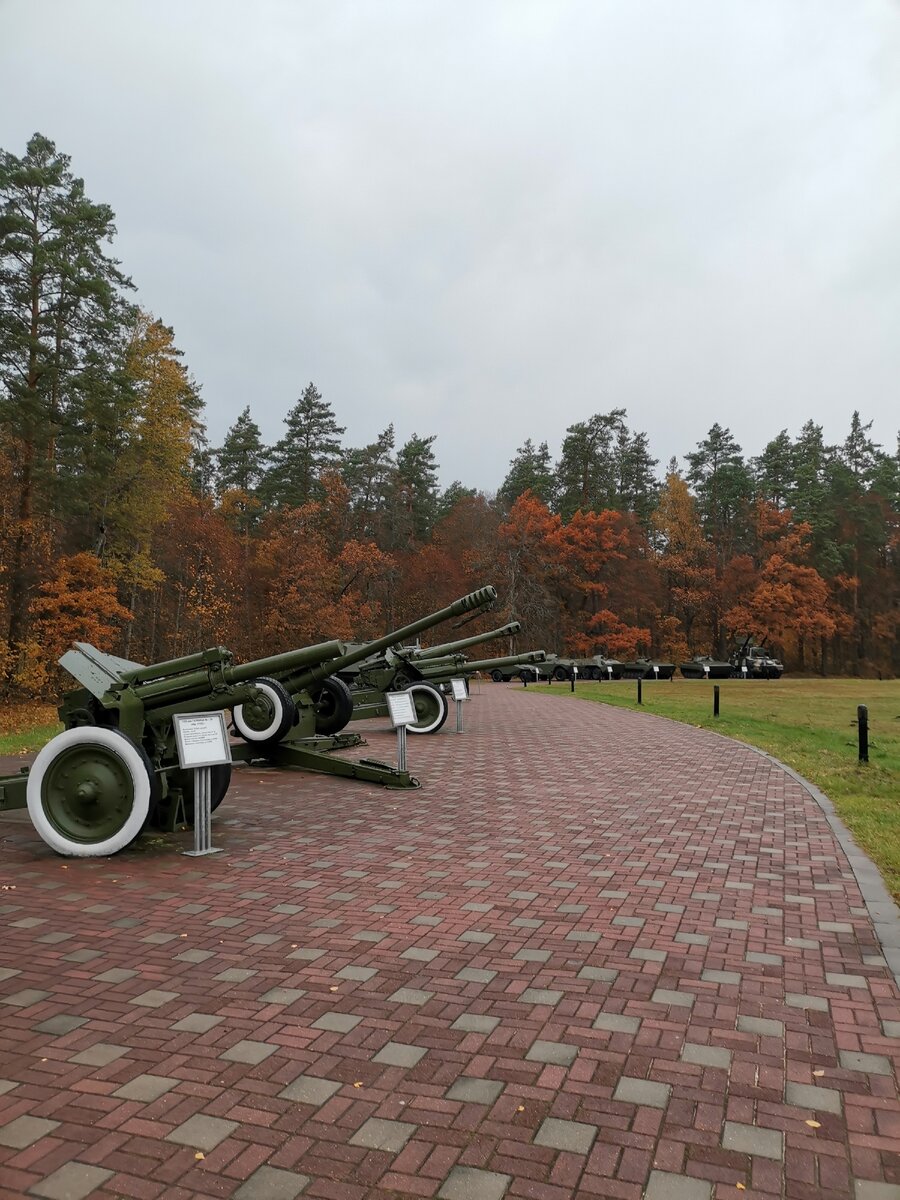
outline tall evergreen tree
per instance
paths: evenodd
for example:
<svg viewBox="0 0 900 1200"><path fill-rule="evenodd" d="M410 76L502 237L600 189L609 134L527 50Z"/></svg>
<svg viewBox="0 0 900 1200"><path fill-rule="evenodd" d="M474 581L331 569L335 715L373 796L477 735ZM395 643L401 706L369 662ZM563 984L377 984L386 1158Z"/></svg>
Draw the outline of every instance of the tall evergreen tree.
<svg viewBox="0 0 900 1200"><path fill-rule="evenodd" d="M535 447L532 439L528 437L523 445L517 449L516 455L510 462L510 468L498 492L498 497L509 505L513 504L518 497L529 490L546 505L552 504L555 487L555 477L548 445L545 440Z"/></svg>
<svg viewBox="0 0 900 1200"><path fill-rule="evenodd" d="M314 499L321 499L324 494L320 481L321 472L334 468L339 462L342 454L340 439L347 430L338 426L331 406L311 382L285 418L286 432L271 451L271 464L260 489L260 495L269 506L298 507Z"/></svg>
<svg viewBox="0 0 900 1200"><path fill-rule="evenodd" d="M121 289L131 285L102 247L116 234L110 207L92 203L85 194L83 181L72 176L69 156L58 153L52 141L35 133L21 159L6 151L0 152L0 421L5 427L15 477L17 529L10 562L8 637L10 644L20 644L25 632L35 518L55 507L65 508L65 498L58 497L57 440L66 422L76 417L81 399L78 389L90 380L89 365L107 347L112 348L126 315Z"/></svg>
<svg viewBox="0 0 900 1200"><path fill-rule="evenodd" d="M742 532L741 517L746 518L748 503L752 493L752 480L739 446L729 430L716 423L694 451L686 456L689 465L688 480L695 488L705 530L714 543L718 561L721 562L733 552Z"/></svg>
<svg viewBox="0 0 900 1200"><path fill-rule="evenodd" d="M619 468L617 457L617 442L625 426L625 409L615 409L606 414L598 413L585 422L576 423L567 429L556 471L557 481L557 509L564 520L569 520L576 511L599 511L615 507L618 492Z"/></svg>
<svg viewBox="0 0 900 1200"><path fill-rule="evenodd" d="M392 478L395 471L394 451L395 441L394 427L392 423L370 444L361 448L349 450L345 456L343 475L350 492L350 499L355 518L357 536L364 539L375 539L380 541Z"/></svg>
<svg viewBox="0 0 900 1200"><path fill-rule="evenodd" d="M775 438L768 442L760 456L752 460L752 466L759 494L780 509L790 504L794 487L795 464L794 459L794 447L787 430L782 430Z"/></svg>
<svg viewBox="0 0 900 1200"><path fill-rule="evenodd" d="M236 489L251 497L265 473L269 453L262 441L259 427L250 415L250 409L247 405L227 432L222 445L215 453L217 465L217 478L220 491Z"/></svg>
<svg viewBox="0 0 900 1200"><path fill-rule="evenodd" d="M652 515L659 502L660 488L654 469L659 462L651 456L646 433L630 433L624 426L619 431L617 440L618 481L615 507L626 512L634 512L645 529L649 528Z"/></svg>
<svg viewBox="0 0 900 1200"><path fill-rule="evenodd" d="M436 436L422 437L414 433L398 452L394 485L394 544L401 546L410 542L422 543L428 539L436 518L438 491L437 475L438 465L433 449Z"/></svg>

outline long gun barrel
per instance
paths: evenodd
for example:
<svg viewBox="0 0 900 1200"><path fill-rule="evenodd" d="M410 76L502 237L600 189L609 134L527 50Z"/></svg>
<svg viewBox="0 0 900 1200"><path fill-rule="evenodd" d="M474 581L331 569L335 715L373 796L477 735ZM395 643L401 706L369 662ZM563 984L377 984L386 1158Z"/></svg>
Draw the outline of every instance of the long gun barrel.
<svg viewBox="0 0 900 1200"><path fill-rule="evenodd" d="M423 631L454 617L482 608L496 600L496 590L491 586L485 586L455 601L445 608L392 632L377 640L357 647L341 656L296 674L280 675L284 686L293 694L307 689L326 677L333 675L377 654L400 642L415 637Z"/></svg>
<svg viewBox="0 0 900 1200"><path fill-rule="evenodd" d="M514 621L502 627L453 642L425 649L409 652L410 659L419 662L459 652L471 646L506 636L512 636L520 631L521 627L519 621Z"/></svg>
<svg viewBox="0 0 900 1200"><path fill-rule="evenodd" d="M213 647L184 657L146 666L129 663L104 654L86 643L78 643L60 659L60 664L84 687L106 707L116 707L124 693L128 693L147 709L181 708L185 712L210 707L210 700L227 705L253 694L252 681L262 676L296 670L333 659L341 653L342 644L336 640L242 664L234 665L232 653L223 647ZM225 689L229 692L228 699L222 699Z"/></svg>
<svg viewBox="0 0 900 1200"><path fill-rule="evenodd" d="M427 663L417 664L424 678L448 677L453 674L469 675L479 671L488 671L498 668L520 665L532 665L542 663L547 659L544 651L533 651L516 655L458 663L454 666L449 664L437 664Z"/></svg>

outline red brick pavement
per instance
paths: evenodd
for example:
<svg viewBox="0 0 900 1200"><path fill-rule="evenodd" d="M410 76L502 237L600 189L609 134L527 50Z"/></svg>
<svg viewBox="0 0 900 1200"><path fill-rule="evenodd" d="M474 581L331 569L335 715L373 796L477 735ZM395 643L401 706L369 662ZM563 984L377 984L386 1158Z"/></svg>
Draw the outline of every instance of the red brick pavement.
<svg viewBox="0 0 900 1200"><path fill-rule="evenodd" d="M728 1196L885 1200L900 1198L900 994L885 964L853 875L821 809L799 783L762 755L702 731L569 698L548 699L511 686L485 688L467 707L466 733L410 739L410 765L425 781L420 792L394 792L323 776L241 769L212 827L222 855L194 861L173 853L189 837L147 838L115 859L76 861L54 857L19 814L0 820L0 1197L287 1198L439 1197L443 1200L565 1200L576 1195L639 1200L703 1200ZM366 754L393 758L394 737L373 722Z"/></svg>

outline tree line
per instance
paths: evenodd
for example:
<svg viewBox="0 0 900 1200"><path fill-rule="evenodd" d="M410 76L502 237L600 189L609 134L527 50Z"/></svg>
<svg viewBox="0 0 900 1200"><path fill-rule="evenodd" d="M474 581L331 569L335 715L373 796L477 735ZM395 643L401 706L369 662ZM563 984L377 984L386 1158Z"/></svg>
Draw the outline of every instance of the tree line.
<svg viewBox="0 0 900 1200"><path fill-rule="evenodd" d="M781 430L756 458L746 456L728 429L716 424L694 449L660 473L644 432L630 430L623 408L602 412L569 427L555 462L546 441L523 440L494 495L455 482L440 488L434 436L414 434L399 446L391 423L369 446L350 447L332 405L311 381L285 414L281 438L267 446L248 405L216 447L208 443L203 400L169 326L134 302L134 286L110 251L116 230L110 207L90 201L67 156L37 133L21 157L0 151L0 690L36 694L54 685L55 660L75 638L136 660L153 661L221 642L245 659L328 638L376 637L487 581L499 587L500 610L483 619L488 626L516 616L526 628L517 648L630 656L642 652L679 660L693 653L725 654L734 639L766 636L792 669L894 674L898 671L900 446L886 451L856 411L842 442L830 445L812 419L794 437Z"/></svg>

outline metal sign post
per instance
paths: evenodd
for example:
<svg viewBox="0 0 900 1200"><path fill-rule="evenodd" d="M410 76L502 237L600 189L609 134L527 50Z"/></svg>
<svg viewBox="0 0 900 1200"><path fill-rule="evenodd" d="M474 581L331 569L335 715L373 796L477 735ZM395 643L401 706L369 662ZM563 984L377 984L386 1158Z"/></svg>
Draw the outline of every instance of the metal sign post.
<svg viewBox="0 0 900 1200"><path fill-rule="evenodd" d="M463 733L463 710L462 705L468 698L465 681L459 678L450 679L451 688L453 697L456 702L456 733Z"/></svg>
<svg viewBox="0 0 900 1200"><path fill-rule="evenodd" d="M390 718L393 726L397 730L398 744L398 771L407 772L407 726L414 723L417 719L411 693L407 691L386 693Z"/></svg>
<svg viewBox="0 0 900 1200"><path fill-rule="evenodd" d="M173 718L179 764L183 770L193 770L194 794L194 849L182 852L189 856L201 856L221 852L221 848L213 848L211 842L211 767L232 762L224 711L196 714L175 714Z"/></svg>
<svg viewBox="0 0 900 1200"><path fill-rule="evenodd" d="M578 675L578 669L577 665L573 665L572 671L571 682L571 692L574 693Z"/></svg>

